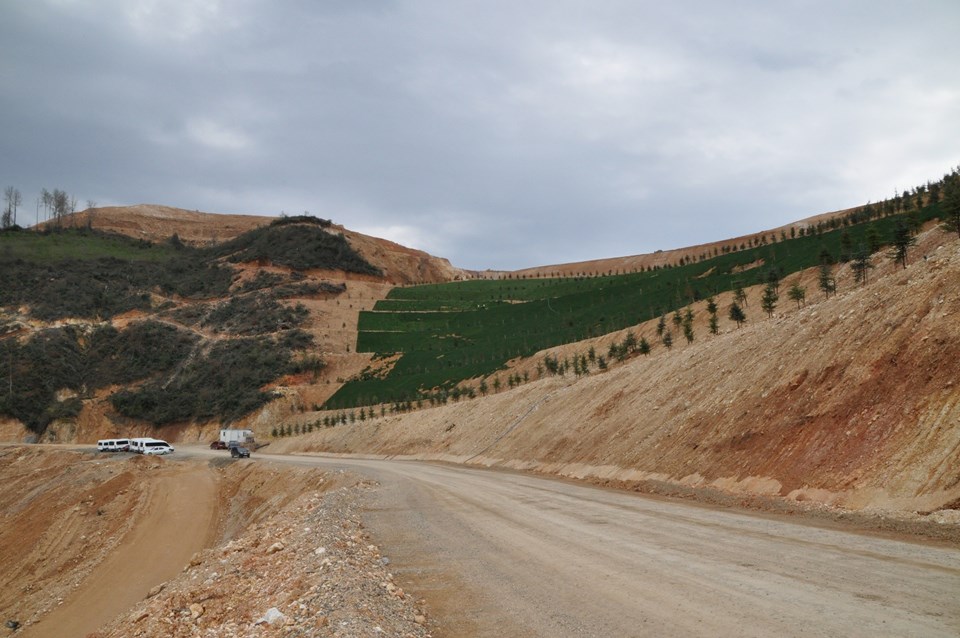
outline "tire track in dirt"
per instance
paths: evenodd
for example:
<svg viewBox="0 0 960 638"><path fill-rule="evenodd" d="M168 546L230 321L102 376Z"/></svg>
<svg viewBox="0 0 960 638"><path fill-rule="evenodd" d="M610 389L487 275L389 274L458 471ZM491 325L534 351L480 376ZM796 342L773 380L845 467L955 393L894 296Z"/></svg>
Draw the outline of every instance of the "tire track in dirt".
<svg viewBox="0 0 960 638"><path fill-rule="evenodd" d="M206 467L181 466L159 475L150 487L141 515L135 514L137 521L117 550L104 560L62 604L35 625L25 628L21 635L27 638L61 638L87 635L146 597L151 588L176 576L195 554L213 541L217 526L217 491L214 472Z"/></svg>

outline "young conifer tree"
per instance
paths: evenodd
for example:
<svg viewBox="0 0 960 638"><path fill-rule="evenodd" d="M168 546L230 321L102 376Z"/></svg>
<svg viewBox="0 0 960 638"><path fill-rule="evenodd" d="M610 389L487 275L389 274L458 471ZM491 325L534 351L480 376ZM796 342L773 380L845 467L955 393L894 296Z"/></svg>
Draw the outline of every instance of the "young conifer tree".
<svg viewBox="0 0 960 638"><path fill-rule="evenodd" d="M747 318L743 310L736 301L731 304L728 317L737 324L738 330L743 323L747 321Z"/></svg>

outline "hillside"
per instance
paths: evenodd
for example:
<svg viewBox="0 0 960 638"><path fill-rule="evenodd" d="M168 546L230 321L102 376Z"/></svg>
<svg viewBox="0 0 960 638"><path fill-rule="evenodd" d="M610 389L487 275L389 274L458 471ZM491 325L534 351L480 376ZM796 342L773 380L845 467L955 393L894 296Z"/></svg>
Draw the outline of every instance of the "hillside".
<svg viewBox="0 0 960 638"><path fill-rule="evenodd" d="M956 361L960 361L960 247L955 236L934 228L924 232L906 270L884 258L864 286L854 286L848 267L839 274L839 293L827 299L810 293L803 308L784 302L769 320L759 312L759 289L748 291L750 319L742 329L726 323L720 335L629 359L625 364L583 377L550 376L483 398L327 428L272 444L282 451L326 451L426 458L516 468L628 485L662 482L845 506L927 512L957 506L960 493L960 392ZM561 359L593 346L599 351L621 336L612 335L550 351ZM637 326L636 333L655 340L655 321ZM813 289L816 273L800 273L795 280ZM316 423L325 413L297 417L295 423ZM730 304L729 292L718 299L721 308ZM536 356L525 363L532 378ZM705 315L702 303L694 307L701 318Z"/></svg>
<svg viewBox="0 0 960 638"><path fill-rule="evenodd" d="M242 234L270 224L278 218L250 215L232 215L205 213L164 206L143 205L93 208L65 217L63 226L79 228L86 227L107 232L116 233L153 243L163 243L175 234L186 244L200 247L216 245L233 239ZM426 283L448 281L465 276L465 272L452 266L448 260L432 256L422 251L411 249L389 241L357 233L337 224L332 224L331 231L343 234L349 243L369 262L382 271L384 280L395 284ZM40 227L51 227L53 223L47 222Z"/></svg>
<svg viewBox="0 0 960 638"><path fill-rule="evenodd" d="M183 427L211 427L245 418L286 393L285 384L299 377L316 382L327 369L336 374L339 355L347 359L356 316L365 296L378 297L391 287L378 267L366 261L328 221L311 218L282 218L218 244L199 248L172 241L155 244L82 226L32 232L11 230L0 234L0 347L6 367L0 407L8 440L40 436L48 440L91 440L110 433L136 434L162 425L168 438L176 438Z"/></svg>
<svg viewBox="0 0 960 638"><path fill-rule="evenodd" d="M260 412L260 407L281 399L281 411L324 402L343 378L351 377L369 363L369 355L355 355L357 316L399 283L446 281L464 276L444 259L348 230L327 220L305 217L265 217L207 214L160 206L94 208L40 226L37 232L0 232L0 346L8 363L6 392L0 394L0 427L11 439L86 440L114 433L131 436L161 425L167 438L246 419L275 419Z"/></svg>
<svg viewBox="0 0 960 638"><path fill-rule="evenodd" d="M531 469L607 481L653 481L840 504L935 509L959 498L958 478L949 474L955 429L957 402L949 364L958 355L956 327L941 325L955 306L956 241L935 223L944 216L940 202L919 200L827 214L772 232L691 249L677 260L588 276L548 277L549 271L481 279L437 259L312 217L228 218L160 207L94 209L66 219L62 228L0 233L0 357L7 362L7 392L0 392L0 436L6 440L81 441L158 432L170 440L203 440L224 423L253 428L259 440L280 449L416 455ZM917 324L927 331L912 341L910 309L940 306L948 312ZM901 232L910 239L906 270L892 261L890 245ZM739 328L727 315L738 289L745 294L746 326ZM865 287L853 282L857 259L872 263ZM934 422L937 434L916 442L901 437ZM768 318L760 307L765 288L780 292ZM895 460L909 445L918 448L908 460ZM708 301L714 300L719 314L709 323ZM824 280L840 293L822 298Z"/></svg>
<svg viewBox="0 0 960 638"><path fill-rule="evenodd" d="M930 205L908 213L837 218L794 236L769 236L715 250L717 254L666 266L649 266L634 272L597 276L506 278L476 280L393 289L369 311L359 313L357 351L373 354L371 366L347 381L324 406L328 408L348 409L385 403L401 410L465 394L470 397L484 394L512 360L534 357L539 351L608 334L659 317L670 318L672 338L679 339L684 318L698 301L751 285L773 285L776 296L789 297L791 286L781 286L781 281L802 270L826 265L829 280L837 264L851 263L855 253L879 260L898 232L912 233L941 214L940 205ZM581 353L587 357L567 362L542 362L552 368L562 363L577 374L623 357L623 351ZM518 383L516 375L498 380L512 386ZM518 382L527 382L531 377L529 370Z"/></svg>
<svg viewBox="0 0 960 638"><path fill-rule="evenodd" d="M647 269L668 267L682 261L697 261L719 254L730 247L752 246L760 242L775 241L781 238L795 237L798 232L825 226L831 222L861 211L865 207L855 207L816 215L785 225L728 239L683 247L659 250L649 253L532 267L513 271L488 270L478 274L485 278L508 278L515 279L549 277L597 276L636 272Z"/></svg>

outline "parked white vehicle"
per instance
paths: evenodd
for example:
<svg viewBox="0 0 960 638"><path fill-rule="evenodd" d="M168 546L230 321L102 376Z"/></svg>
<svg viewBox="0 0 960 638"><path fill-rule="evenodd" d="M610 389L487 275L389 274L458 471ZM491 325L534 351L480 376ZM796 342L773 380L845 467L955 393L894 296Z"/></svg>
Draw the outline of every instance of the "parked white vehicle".
<svg viewBox="0 0 960 638"><path fill-rule="evenodd" d="M229 445L232 443L241 444L255 443L253 430L249 429L221 429L219 432L219 440Z"/></svg>
<svg viewBox="0 0 960 638"><path fill-rule="evenodd" d="M150 437L133 438L130 442L130 451L141 454L159 455L173 453L175 450L168 442Z"/></svg>
<svg viewBox="0 0 960 638"><path fill-rule="evenodd" d="M97 445L98 451L102 452L127 451L130 446L130 439L105 439L103 440L98 440Z"/></svg>
<svg viewBox="0 0 960 638"><path fill-rule="evenodd" d="M170 454L175 451L174 447L165 441L162 440L152 439L145 442L144 441L142 454L147 455L161 455Z"/></svg>
<svg viewBox="0 0 960 638"><path fill-rule="evenodd" d="M136 453L142 454L144 450L144 445L146 442L155 440L149 437L138 437L130 440L129 451Z"/></svg>

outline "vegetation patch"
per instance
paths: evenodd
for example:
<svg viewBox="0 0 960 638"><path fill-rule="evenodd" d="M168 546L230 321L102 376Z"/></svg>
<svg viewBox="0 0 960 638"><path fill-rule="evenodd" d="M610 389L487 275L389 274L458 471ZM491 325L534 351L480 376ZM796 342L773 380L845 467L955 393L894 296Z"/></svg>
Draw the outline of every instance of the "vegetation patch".
<svg viewBox="0 0 960 638"><path fill-rule="evenodd" d="M345 283L334 283L323 281L325 282L311 282L291 283L278 286L270 292L278 299L291 298L302 298L320 296L334 296L339 295L346 291L347 287Z"/></svg>
<svg viewBox="0 0 960 638"><path fill-rule="evenodd" d="M306 213L302 215L288 216L282 216L271 222L270 226L275 227L289 225L300 224L315 225L322 228L328 228L332 226L332 221L328 219L317 218Z"/></svg>
<svg viewBox="0 0 960 638"><path fill-rule="evenodd" d="M371 311L360 313L357 351L382 354L398 353L402 355L388 375L364 373L348 381L323 407L333 410L382 403L408 402L431 397L439 390L451 390L466 380L486 377L505 367L511 359L531 356L540 350L614 332L673 312L676 331L692 341L692 320L681 316L680 309L708 297L758 284L768 284L773 292L765 294L764 311L773 312L779 281L787 275L810 267L852 259L855 253L868 256L885 245L893 245L905 224L913 228L942 214L938 203L907 213L884 215L880 212L832 221L795 237L766 237L751 246L722 250L698 260L685 260L673 266L611 276L535 279L478 280L395 289ZM672 347L672 335L667 331L664 346ZM790 297L800 303L802 296L793 290ZM711 330L717 324L714 311Z"/></svg>
<svg viewBox="0 0 960 638"><path fill-rule="evenodd" d="M5 230L0 233L0 307L27 306L32 317L47 321L65 318L106 319L129 311L151 309L151 293L193 300L213 299L228 296L235 277L232 267L220 262L224 257L233 262L265 260L295 269L324 268L376 275L381 273L351 248L343 236L327 233L325 220L285 222L247 233L221 246L197 250L177 242L154 244L83 229L68 229L40 232ZM262 271L239 288L240 292L277 288L273 295L278 298L342 293L346 286L326 283L306 282Z"/></svg>
<svg viewBox="0 0 960 638"><path fill-rule="evenodd" d="M287 277L283 274L271 272L259 269L253 277L242 283L238 291L244 293L274 287L287 281Z"/></svg>
<svg viewBox="0 0 960 638"><path fill-rule="evenodd" d="M129 383L170 372L191 350L197 338L170 326L153 322L136 323L121 332L107 325L93 329L74 326L44 330L22 344L11 338L0 342L0 350L5 374L0 390L0 412L18 419L34 432L42 433L53 419L77 414L83 397L90 397L98 389L116 384ZM57 393L70 390L77 398L66 402L56 401Z"/></svg>
<svg viewBox="0 0 960 638"><path fill-rule="evenodd" d="M342 234L331 234L321 224L284 222L252 230L224 244L207 249L210 255L236 263L264 261L298 270L317 269L337 269L355 273L381 276L381 271L367 262L351 247Z"/></svg>
<svg viewBox="0 0 960 638"><path fill-rule="evenodd" d="M273 397L261 388L288 373L319 372L326 363L306 351L312 346L312 336L298 329L308 317L307 308L282 301L288 298L341 294L346 286L306 280L302 274L279 275L262 272L232 293L236 272L223 258L239 259L245 252L296 268L321 267L376 273L340 236L328 234L329 221L288 218L268 228L238 238L229 246L197 250L175 239L156 245L79 228L39 232L8 229L0 233L0 412L23 422L31 431L42 434L52 420L76 415L84 402L101 389L115 385L129 386L110 398L119 414L160 424L193 419L236 419ZM160 321L138 322L120 331L102 321L133 310L152 312L186 326L209 328L232 337L217 343ZM18 316L25 312L38 320L84 319L92 323L41 330L23 341L17 337L26 325ZM153 307L157 296L173 298Z"/></svg>
<svg viewBox="0 0 960 638"><path fill-rule="evenodd" d="M42 331L22 344L11 338L0 342L0 357L3 363L3 382L0 388L0 412L21 420L31 431L42 434L53 419L78 415L83 399L91 397L99 389L113 385L142 382L141 387L117 392L110 398L115 409L124 416L143 419L158 425L194 419L236 419L273 398L260 388L285 374L309 370L316 372L324 368L324 362L314 355L293 356L313 344L311 335L295 329L274 337L251 337L214 342L204 352L198 336L161 323L148 321L134 324L121 332L108 325L93 329L73 326ZM66 392L74 397L58 402L57 395Z"/></svg>
<svg viewBox="0 0 960 638"><path fill-rule="evenodd" d="M241 417L271 400L275 396L260 389L275 379L296 369L290 349L283 346L292 342L270 337L252 337L227 340L214 343L206 354L192 359L173 377L164 381L154 380L137 389L121 391L111 397L112 404L119 413L129 417L146 420L158 425L195 419L201 420L218 419L227 422ZM309 334L301 337L299 343L309 342Z"/></svg>
<svg viewBox="0 0 960 638"><path fill-rule="evenodd" d="M216 306L206 315L201 324L205 328L210 328L215 331L238 335L251 336L295 328L303 324L309 316L308 310L300 303L293 307L282 304L273 297L264 293L234 297Z"/></svg>
<svg viewBox="0 0 960 638"><path fill-rule="evenodd" d="M165 261L177 255L175 249L167 244L155 244L121 235L84 228L71 228L57 229L53 227L38 231L29 231L17 227L0 230L0 261L10 261L20 259L35 263L53 264L64 261L111 258L134 262L155 261Z"/></svg>
<svg viewBox="0 0 960 638"><path fill-rule="evenodd" d="M226 294L233 274L227 269L216 265L190 264L175 262L148 262L135 264L110 256L89 260L70 260L51 263L38 263L17 259L0 263L0 306L28 306L31 317L46 321L64 318L106 319L133 310L151 309L151 291L191 298L205 298Z"/></svg>

